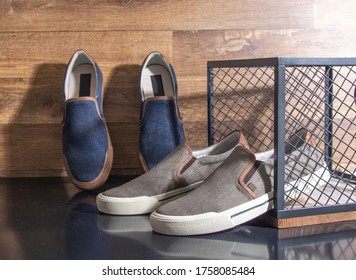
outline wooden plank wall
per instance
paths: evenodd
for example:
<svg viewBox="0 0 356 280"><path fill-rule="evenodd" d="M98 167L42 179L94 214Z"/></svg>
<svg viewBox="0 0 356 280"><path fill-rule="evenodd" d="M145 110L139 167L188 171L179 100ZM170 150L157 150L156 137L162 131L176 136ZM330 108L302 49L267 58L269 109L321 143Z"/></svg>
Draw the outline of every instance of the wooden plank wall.
<svg viewBox="0 0 356 280"><path fill-rule="evenodd" d="M148 53L159 49L173 64L178 76L180 104L189 144L196 149L207 145L206 62L210 60L252 58L274 56L356 56L356 1L345 0L340 3L334 0L267 1L261 0L227 0L223 1L209 0L194 1L152 0L89 0L83 1L61 0L1 0L0 8L0 177L50 176L65 176L61 152L61 126L63 107L63 78L66 65L75 50L83 49L93 56L102 69L105 80L105 92L104 109L114 147L114 162L112 174L135 174L139 172L137 163L138 127L139 114L138 79L140 66Z"/></svg>

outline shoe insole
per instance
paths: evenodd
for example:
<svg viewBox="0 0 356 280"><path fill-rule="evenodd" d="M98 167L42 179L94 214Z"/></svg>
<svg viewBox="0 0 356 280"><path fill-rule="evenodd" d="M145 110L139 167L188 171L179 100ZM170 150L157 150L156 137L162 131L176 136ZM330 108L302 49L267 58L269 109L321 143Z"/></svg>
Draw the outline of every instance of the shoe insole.
<svg viewBox="0 0 356 280"><path fill-rule="evenodd" d="M173 87L173 82L170 74L167 69L160 65L150 65L143 70L142 75L142 90L144 95L144 99L156 96L169 96L173 97L174 90Z"/></svg>
<svg viewBox="0 0 356 280"><path fill-rule="evenodd" d="M68 98L73 98L86 96L90 96L95 98L96 94L96 89L97 83L96 85L95 70L92 64L82 64L73 69L69 82L69 94Z"/></svg>

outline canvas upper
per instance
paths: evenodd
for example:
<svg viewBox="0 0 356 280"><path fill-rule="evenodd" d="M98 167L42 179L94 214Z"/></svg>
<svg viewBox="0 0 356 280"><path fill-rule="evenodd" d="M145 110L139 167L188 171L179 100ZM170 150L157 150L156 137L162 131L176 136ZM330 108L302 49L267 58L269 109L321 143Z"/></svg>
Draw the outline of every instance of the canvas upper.
<svg viewBox="0 0 356 280"><path fill-rule="evenodd" d="M274 169L274 153L270 151L266 153L255 154L247 147L238 145L225 161L208 176L200 186L185 196L159 207L152 213L150 218L153 229L160 233L171 235L190 235L211 233L228 229L250 220L264 213L273 207L274 197L274 181L273 177ZM285 175L288 193L304 191L305 182L309 181L316 182L314 188L326 183L330 176L327 170L325 170L321 154L308 138L304 130L300 130L289 139L286 144Z"/></svg>
<svg viewBox="0 0 356 280"><path fill-rule="evenodd" d="M80 188L85 189L94 189L100 187L106 180L111 170L113 153L110 139L103 112L102 74L100 68L85 52L80 50L74 54L67 68L64 85L65 103L62 131L62 148L65 166L68 176L73 183Z"/></svg>
<svg viewBox="0 0 356 280"><path fill-rule="evenodd" d="M187 144L183 144L179 146L171 153L152 169L131 181L123 185L104 192L98 195L97 199L98 209L102 212L110 214L123 215L128 215L149 213L162 204L172 199L187 193L198 186L216 168L226 159L233 149L239 143L247 143L243 136L240 132L234 132L220 142L205 149L193 152Z"/></svg>
<svg viewBox="0 0 356 280"><path fill-rule="evenodd" d="M160 52L152 52L146 58L141 68L140 83L141 110L140 119L139 152L139 162L142 170L145 172L151 169L155 166L169 154L178 146L186 142L185 132L178 104L178 92L177 79L173 67L164 57Z"/></svg>

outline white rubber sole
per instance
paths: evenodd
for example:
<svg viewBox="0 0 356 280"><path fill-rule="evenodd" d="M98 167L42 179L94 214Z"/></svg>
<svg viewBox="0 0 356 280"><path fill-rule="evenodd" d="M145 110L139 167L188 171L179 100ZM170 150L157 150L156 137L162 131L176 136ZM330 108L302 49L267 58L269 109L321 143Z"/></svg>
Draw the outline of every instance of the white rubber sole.
<svg viewBox="0 0 356 280"><path fill-rule="evenodd" d="M169 235L182 235L180 236L205 234L217 232L229 229L237 226L259 216L264 213L273 208L274 202L274 198L273 191L268 193L248 202L219 213L215 212L211 212L202 214L187 216L172 216L164 215L154 212L150 215L150 220L153 230L159 233Z"/></svg>
<svg viewBox="0 0 356 280"><path fill-rule="evenodd" d="M106 196L102 193L99 194L96 199L97 206L99 211L107 214L116 215L132 215L147 214L152 212L160 206L186 194L196 188L201 182L196 183L183 188L164 193L154 196L144 196L123 198Z"/></svg>

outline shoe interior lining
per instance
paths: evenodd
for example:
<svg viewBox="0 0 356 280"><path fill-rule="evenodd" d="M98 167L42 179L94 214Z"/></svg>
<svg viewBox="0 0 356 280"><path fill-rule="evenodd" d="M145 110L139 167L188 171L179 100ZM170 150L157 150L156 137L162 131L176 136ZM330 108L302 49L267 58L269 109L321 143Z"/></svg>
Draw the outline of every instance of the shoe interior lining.
<svg viewBox="0 0 356 280"><path fill-rule="evenodd" d="M96 89L97 85L95 71L93 64L81 64L74 68L71 74L69 79L68 94L67 99L80 97L89 96L95 98L96 94Z"/></svg>
<svg viewBox="0 0 356 280"><path fill-rule="evenodd" d="M257 161L262 161L260 162L268 160L274 157L274 149L273 149L263 152L256 153L255 156Z"/></svg>
<svg viewBox="0 0 356 280"><path fill-rule="evenodd" d="M307 130L303 129L301 129L296 132L288 139L286 140L285 147L285 154L287 155L291 153L295 150L300 148L307 140ZM272 149L267 151L258 153L256 155L256 160L261 161L265 161L273 157L274 157L274 149Z"/></svg>
<svg viewBox="0 0 356 280"><path fill-rule="evenodd" d="M225 138L215 144L203 149L199 150L193 151L193 157L198 158L209 155L216 155L224 153L236 146L238 136L234 137L230 136Z"/></svg>
<svg viewBox="0 0 356 280"><path fill-rule="evenodd" d="M173 97L174 93L173 83L170 72L164 67L160 65L151 65L143 69L141 83L142 89L145 99L156 96L168 96Z"/></svg>
<svg viewBox="0 0 356 280"><path fill-rule="evenodd" d="M236 138L234 139L231 137L227 137L219 142L213 145L203 149L195 151L193 151L193 157L198 158L208 155L214 155L226 152L234 146L236 142ZM306 130L300 129L302 130L297 131L295 135L291 136L286 142L285 152L286 156L296 149L300 148L304 144L306 140ZM256 160L261 162L266 161L274 157L274 149L273 149L262 152L255 153Z"/></svg>

